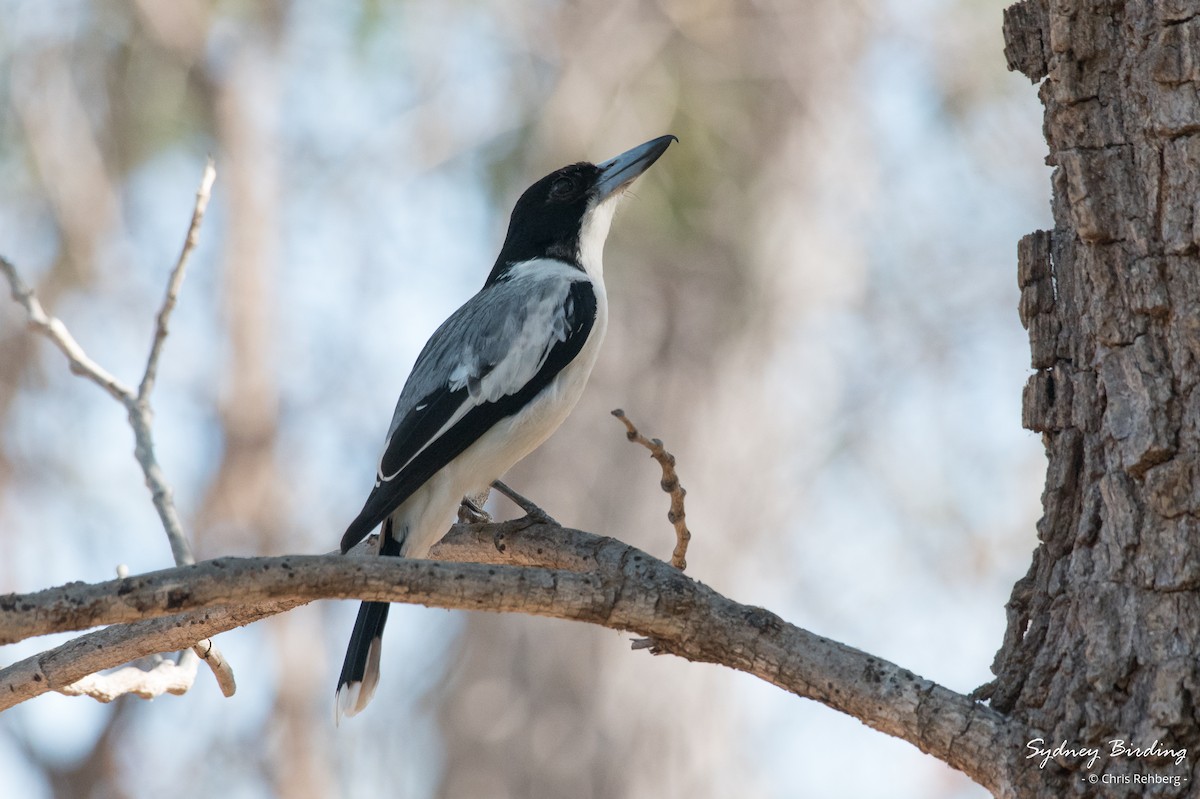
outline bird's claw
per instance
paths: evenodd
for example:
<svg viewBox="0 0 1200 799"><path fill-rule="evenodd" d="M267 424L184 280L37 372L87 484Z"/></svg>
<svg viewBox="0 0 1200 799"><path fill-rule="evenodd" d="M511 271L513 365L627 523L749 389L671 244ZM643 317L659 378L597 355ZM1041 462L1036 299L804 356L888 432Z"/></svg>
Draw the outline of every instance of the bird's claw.
<svg viewBox="0 0 1200 799"><path fill-rule="evenodd" d="M460 523L466 524L487 523L492 521L492 517L484 508L477 504L469 497L463 497L458 510L458 519Z"/></svg>
<svg viewBox="0 0 1200 799"><path fill-rule="evenodd" d="M513 502L524 511L526 520L533 524L545 524L558 525L557 521L537 505L502 482L498 480L493 482L493 487Z"/></svg>

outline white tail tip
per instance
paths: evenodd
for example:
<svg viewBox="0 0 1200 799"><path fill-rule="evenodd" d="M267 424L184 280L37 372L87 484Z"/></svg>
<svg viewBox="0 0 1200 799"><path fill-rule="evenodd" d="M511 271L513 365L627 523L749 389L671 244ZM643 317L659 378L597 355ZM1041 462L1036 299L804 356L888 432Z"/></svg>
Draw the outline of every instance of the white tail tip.
<svg viewBox="0 0 1200 799"><path fill-rule="evenodd" d="M335 697L335 726L340 726L341 717L352 717L364 710L373 697L378 684L380 672L381 638L376 638L371 641L368 653L368 658L362 680L339 685Z"/></svg>

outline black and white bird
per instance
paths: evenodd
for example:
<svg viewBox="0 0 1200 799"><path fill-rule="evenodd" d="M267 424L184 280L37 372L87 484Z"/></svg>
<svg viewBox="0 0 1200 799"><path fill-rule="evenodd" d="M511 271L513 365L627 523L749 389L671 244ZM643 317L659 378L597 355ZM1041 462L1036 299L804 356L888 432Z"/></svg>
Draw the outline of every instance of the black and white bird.
<svg viewBox="0 0 1200 799"><path fill-rule="evenodd" d="M374 488L340 542L344 554L382 524L381 555L420 558L450 529L463 496L479 493L548 438L576 405L593 367L607 326L607 303L601 254L616 206L627 187L663 154L675 137L668 135L649 141L601 164L577 163L552 172L525 191L514 206L504 244L482 289L442 323L423 348L399 397L378 466ZM365 601L360 607L337 688L336 717L357 715L368 704L378 684L381 638L390 605Z"/></svg>

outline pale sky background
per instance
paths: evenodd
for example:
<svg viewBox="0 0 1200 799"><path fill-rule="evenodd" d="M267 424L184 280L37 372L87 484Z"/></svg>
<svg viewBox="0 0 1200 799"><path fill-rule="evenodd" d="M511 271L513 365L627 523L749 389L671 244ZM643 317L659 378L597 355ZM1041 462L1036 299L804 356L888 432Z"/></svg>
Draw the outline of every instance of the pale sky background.
<svg viewBox="0 0 1200 799"><path fill-rule="evenodd" d="M759 129L719 118L721 98L685 88L696 78L667 58L651 58L609 106L590 100L591 72L572 73L576 53L553 35L561 4L546 0L510 14L503 3L384 2L287 4L274 48L246 56L248 4L221 3L197 53L210 77L261 56L242 90L270 152L251 169L278 198L267 247L275 275L270 354L279 391L278 465L295 494L279 511L286 538L277 553L331 551L362 500L397 392L424 339L487 275L515 197L546 171L574 159L598 161L667 131L682 139L644 178L615 221L609 251L612 305L645 303L649 275L611 262L651 253L689 283L687 253L661 226L727 226L739 257L717 266L767 276L745 307L751 320L772 301L768 355L753 381L730 386L708 412L729 437L744 423L762 426L777 448L756 455L780 509L743 546L721 487L739 477L726 453L666 414L635 420L677 448L693 534L693 575L723 592L965 693L984 682L1004 630L1004 605L1034 546L1044 462L1040 440L1020 427L1020 393L1029 370L1027 340L1017 318L1016 245L1021 235L1051 224L1036 88L1003 67L1000 1L880 0L858 3L856 50L830 79L838 91L801 96L806 122L755 156L753 174L736 172L756 151ZM155 91L127 99L143 115L135 157L101 151L113 190L112 229L99 237L91 274L52 305L96 361L129 380L140 373L166 274L181 242L205 156L219 147L174 79L132 47L120 73L88 69L125 41L133 3L0 0L0 249L32 281L47 274L64 249L51 170L28 142L31 107L58 131L78 125L40 53L65 52L86 114L105 119L126 81ZM5 474L0 501L0 594L112 577L119 562L138 573L170 565L170 554L144 489L121 408L92 386L72 377L50 345L39 341L33 368L22 374L2 422ZM985 792L909 745L747 676L684 663L730 710L695 736L723 752L739 795L769 797L985 797ZM238 675L239 693L226 701L203 670L189 695L138 703L121 729L118 775L106 791L61 796L285 796L256 774L281 746L270 735L274 694L291 667L261 624L219 637ZM463 614L395 607L388 631L385 674L371 726L319 732L336 787L345 796L434 797L444 761L432 696L448 672ZM228 171L219 154L216 191L174 320L155 401L159 454L185 518L194 518L222 458L218 413L229 342L223 323L219 267L231 228ZM0 715L0 797L54 797L38 761L64 767L90 751L113 708L49 694ZM706 48L705 18L737 20L728 3L619 3L598 39L619 50L625 9ZM300 609L322 705L331 697L354 607L332 603ZM624 405L625 351L644 334L636 320L612 332L595 404ZM670 554L665 500L651 471L640 478L652 510L644 525ZM568 517L532 483L521 487L566 523L621 537L595 510ZM257 544L228 535L198 543L204 557L258 553ZM612 662L669 670L611 634ZM620 436L597 414L570 422L573 437ZM0 667L67 639L40 639L0 649ZM22 335L19 307L0 305L3 343ZM746 212L732 218L704 214L734 191ZM739 390L769 411L738 417ZM551 459L542 467L570 482L573 464ZM712 70L765 68L727 63L714 47ZM793 58L786 40L763 63ZM693 394L728 373L718 366Z"/></svg>

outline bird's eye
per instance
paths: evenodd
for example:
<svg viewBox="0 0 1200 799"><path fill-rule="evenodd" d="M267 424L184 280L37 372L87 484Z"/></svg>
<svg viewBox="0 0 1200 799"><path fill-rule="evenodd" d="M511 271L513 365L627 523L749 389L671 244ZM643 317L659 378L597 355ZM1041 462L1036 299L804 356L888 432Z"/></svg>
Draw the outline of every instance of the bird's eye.
<svg viewBox="0 0 1200 799"><path fill-rule="evenodd" d="M550 190L550 196L555 199L564 199L569 197L576 192L576 183L574 179L570 177L564 176L556 179L553 183Z"/></svg>

